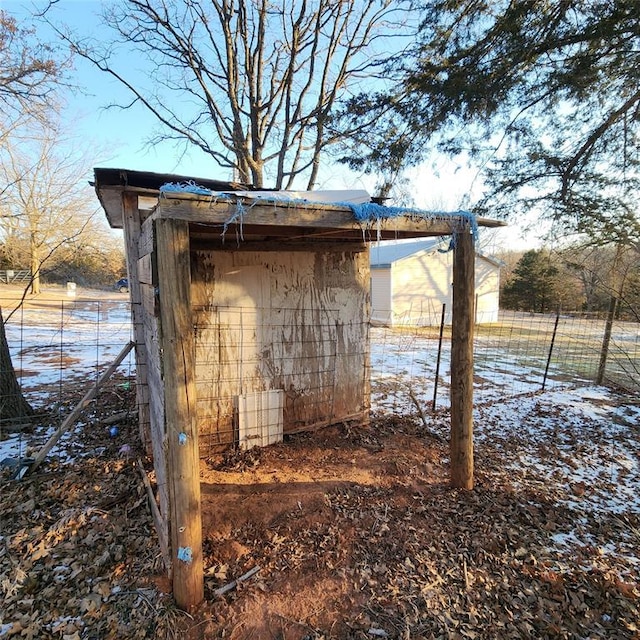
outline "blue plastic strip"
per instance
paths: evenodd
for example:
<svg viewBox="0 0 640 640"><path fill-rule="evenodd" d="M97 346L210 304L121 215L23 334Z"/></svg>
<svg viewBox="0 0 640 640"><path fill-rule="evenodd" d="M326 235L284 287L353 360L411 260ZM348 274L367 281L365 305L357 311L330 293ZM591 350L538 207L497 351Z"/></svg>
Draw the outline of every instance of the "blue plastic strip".
<svg viewBox="0 0 640 640"><path fill-rule="evenodd" d="M177 559L190 564L193 560L193 555L191 547L182 548L184 547L179 547L177 555Z"/></svg>
<svg viewBox="0 0 640 640"><path fill-rule="evenodd" d="M474 241L478 240L478 227L475 215L468 211L442 212L436 212L412 208L390 207L371 202L364 203L336 202L331 204L337 206L349 208L357 221L362 222L374 223L383 220L404 217L418 218L425 220L433 220L437 218L456 218L469 225ZM248 210L257 203L266 204L285 204L293 205L302 203L307 204L315 202L305 199L281 197L275 196L256 196L251 204L247 207L238 200L236 212L225 223L222 235L223 239L229 226L235 224L239 225L239 239L243 239L242 228L243 219ZM234 193L218 193L197 184L193 180L181 183L166 183L160 187L160 192L189 193L200 195L215 196L216 199L227 200L234 197ZM454 241L452 237L450 248L453 248Z"/></svg>

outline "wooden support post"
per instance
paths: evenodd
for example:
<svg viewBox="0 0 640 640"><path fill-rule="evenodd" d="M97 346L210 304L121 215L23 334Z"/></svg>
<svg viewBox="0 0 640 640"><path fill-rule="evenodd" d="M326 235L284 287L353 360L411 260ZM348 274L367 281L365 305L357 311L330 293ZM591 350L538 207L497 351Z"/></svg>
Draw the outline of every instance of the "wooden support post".
<svg viewBox="0 0 640 640"><path fill-rule="evenodd" d="M453 292L452 317L451 378L451 434L450 449L452 486L469 490L473 488L473 347L474 321L475 257L474 242L468 224L454 234Z"/></svg>
<svg viewBox="0 0 640 640"><path fill-rule="evenodd" d="M124 192L123 197L123 227L126 250L127 266L134 340L136 347L136 391L140 436L147 453L151 453L151 440L146 371L148 359L145 346L140 284L138 271L139 248L138 243L141 232L141 225L138 207L138 195Z"/></svg>
<svg viewBox="0 0 640 640"><path fill-rule="evenodd" d="M190 263L188 222L165 219L155 221L160 315L160 339L164 368L163 374L165 406L165 419L168 463L167 474L169 488L171 544L173 575L173 592L177 605L186 611L199 604L204 598L204 589L198 436L195 412L195 352L190 303Z"/></svg>

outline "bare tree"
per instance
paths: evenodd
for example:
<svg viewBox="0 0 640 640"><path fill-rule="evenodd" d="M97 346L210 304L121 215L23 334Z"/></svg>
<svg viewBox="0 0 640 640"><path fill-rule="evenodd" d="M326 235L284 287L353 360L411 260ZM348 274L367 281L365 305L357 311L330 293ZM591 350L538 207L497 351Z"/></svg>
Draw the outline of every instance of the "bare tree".
<svg viewBox="0 0 640 640"><path fill-rule="evenodd" d="M62 79L64 65L49 48L36 42L31 31L18 25L17 21L5 11L0 10L0 150L6 149L9 134L29 119L42 122L52 103L52 94ZM14 420L32 414L31 408L22 395L11 360L2 312L0 307L0 420ZM0 196L6 193L8 188L20 181L21 176L16 176L13 181L0 183ZM0 203L0 219L6 217Z"/></svg>
<svg viewBox="0 0 640 640"><path fill-rule="evenodd" d="M18 24L15 18L0 8L0 146L8 132L28 118L36 118L42 120L51 109L55 101L55 91L64 80L63 74L68 61L61 60L50 46L37 42L33 31Z"/></svg>
<svg viewBox="0 0 640 640"><path fill-rule="evenodd" d="M103 17L118 38L107 50L65 32L58 31L78 53L124 85L134 98L128 106L141 103L163 127L155 140L173 140L195 145L225 168L233 170L237 179L261 188L268 178L276 188L289 188L301 177L311 189L316 182L323 150L350 135L351 130L336 130L332 125L332 113L339 100L353 90L360 90L359 81L382 75L382 51L387 58L393 45L407 42L407 2L387 0L284 0L278 3L267 0L129 0L116 7L111 6ZM117 65L117 43L145 59L149 73L142 75L131 65ZM369 123L366 117L351 128L360 129Z"/></svg>
<svg viewBox="0 0 640 640"><path fill-rule="evenodd" d="M54 130L48 127L34 133L32 126L27 137L13 138L13 144L5 146L0 164L0 181L9 185L1 200L4 215L0 220L0 227L5 235L12 238L14 260L28 261L31 269L31 294L40 294L41 270L44 262L54 256L57 251L73 242L80 236L88 236L97 224L91 220L97 212L90 189L79 187L78 179L87 172L90 166L86 158L74 151L69 140L65 140Z"/></svg>

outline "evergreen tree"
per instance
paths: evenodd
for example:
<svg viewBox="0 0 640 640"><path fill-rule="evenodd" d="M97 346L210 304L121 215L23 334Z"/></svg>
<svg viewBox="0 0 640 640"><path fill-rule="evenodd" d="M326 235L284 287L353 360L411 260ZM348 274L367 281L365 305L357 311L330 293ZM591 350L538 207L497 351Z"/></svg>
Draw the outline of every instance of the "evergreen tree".
<svg viewBox="0 0 640 640"><path fill-rule="evenodd" d="M357 141L360 145L342 158L355 167L375 171L401 160L414 163L423 160L435 144L451 154L465 153L483 167L485 181L490 188L478 211L493 216L513 216L533 209L557 222L562 235L572 231L603 235L604 242L638 242L637 195L640 184L640 63L640 2L636 0L497 0L490 2L474 0L422 0L422 34L414 49L397 60L393 68L398 75L397 91L386 94L363 94L350 100L344 116L362 117L376 109L387 122Z"/></svg>
<svg viewBox="0 0 640 640"><path fill-rule="evenodd" d="M545 313L553 310L558 300L557 291L557 281L558 269L551 263L549 253L543 250L530 250L525 253L519 261L509 281L505 283L502 293L502 303L505 308L540 313Z"/></svg>

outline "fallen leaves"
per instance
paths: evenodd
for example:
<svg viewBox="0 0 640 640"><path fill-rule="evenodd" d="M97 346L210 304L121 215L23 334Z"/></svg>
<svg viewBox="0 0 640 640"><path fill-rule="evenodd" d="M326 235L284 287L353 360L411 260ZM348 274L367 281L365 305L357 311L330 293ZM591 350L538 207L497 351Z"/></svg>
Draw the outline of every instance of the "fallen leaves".
<svg viewBox="0 0 640 640"><path fill-rule="evenodd" d="M638 443L632 427L621 427L614 447L605 439L596 420L580 420L537 400L531 413L518 418L537 430L507 429L496 423L489 406L481 407L478 431L482 436L477 454L477 488L471 493L448 488L447 446L431 437L417 420L395 415L374 420L369 428L339 427L292 437L286 443L249 452L232 452L211 461L218 484L205 487L205 577L208 600L191 618L173 606L146 502L146 494L132 456L120 457L124 439L135 446L135 424L113 441L104 428L88 435L92 451L103 451L70 464L53 464L23 483L3 482L0 491L0 637L67 640L137 638L216 638L280 637L286 640L392 638L476 639L545 637L637 639L640 601L638 546L640 525L638 512L624 503L638 479L638 468L620 445ZM236 584L236 589L215 597L217 591L259 565L260 573ZM438 413L430 430L446 435L446 420Z"/></svg>
<svg viewBox="0 0 640 640"><path fill-rule="evenodd" d="M22 483L0 478L0 492L2 520L0 532L0 638L20 638L78 640L82 638L155 638L155 611L164 598L155 590L146 599L153 606L139 607L139 579L157 570L157 549L140 477L131 461L113 460L105 455L99 457L84 457L68 465L52 461ZM83 435L94 446L105 433L88 430ZM120 431L128 437L136 433L136 426L132 423ZM117 456L116 444L107 443L103 450Z"/></svg>

